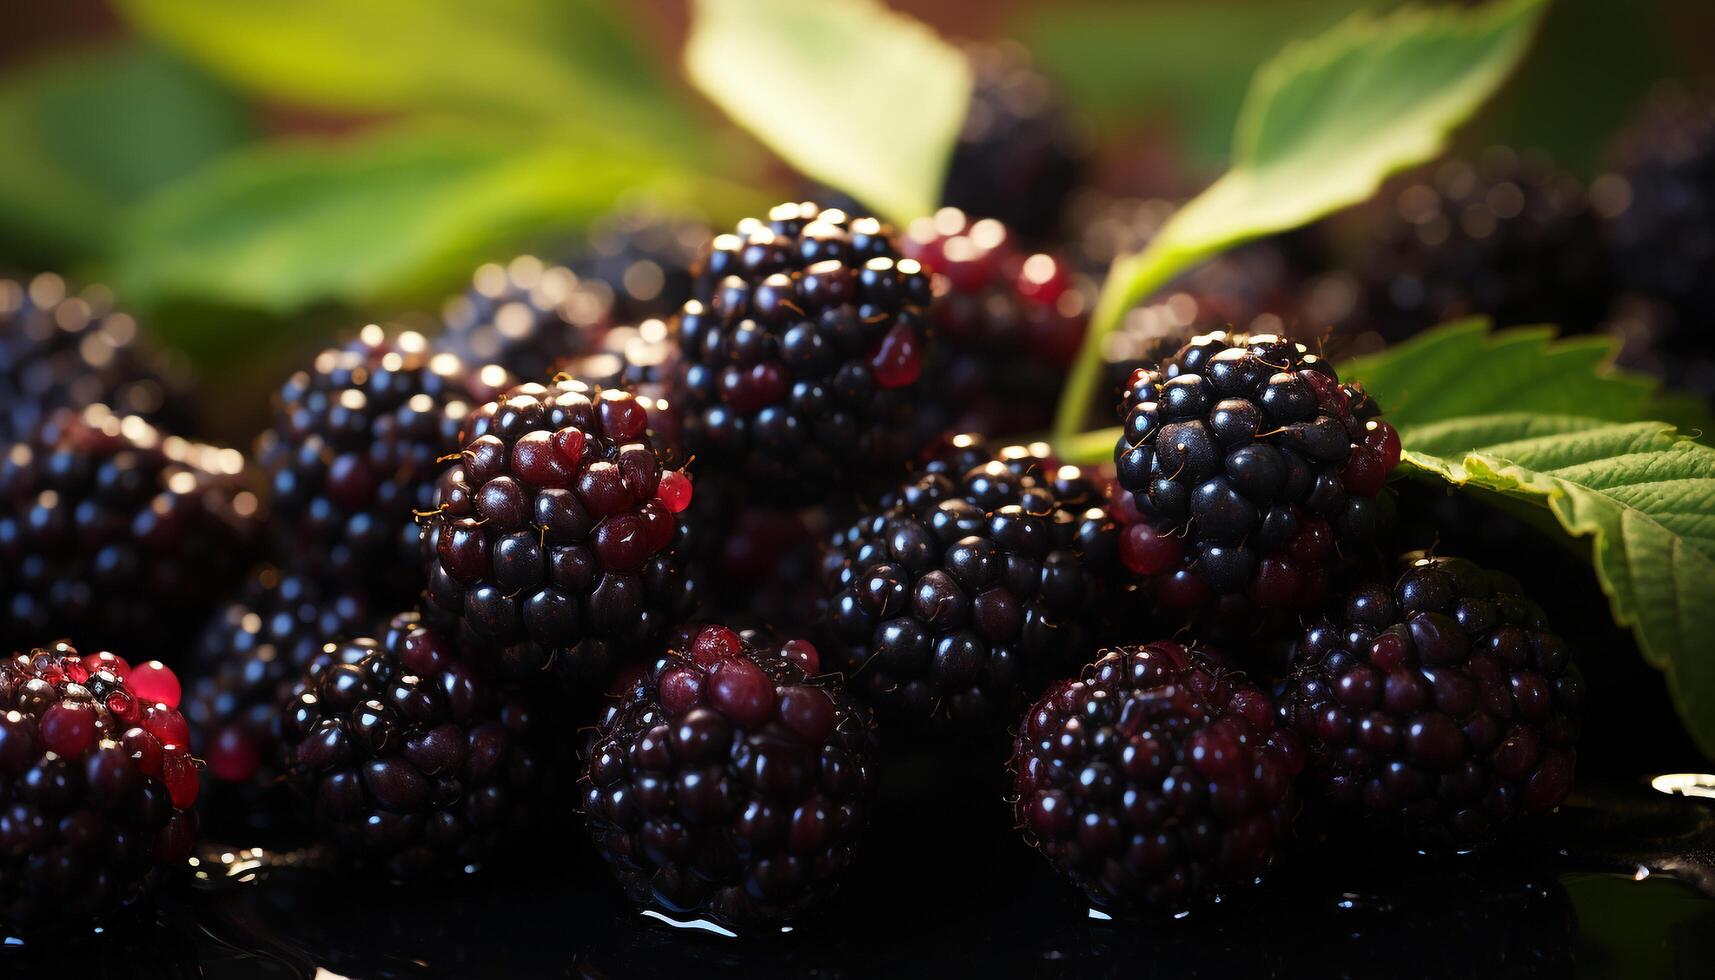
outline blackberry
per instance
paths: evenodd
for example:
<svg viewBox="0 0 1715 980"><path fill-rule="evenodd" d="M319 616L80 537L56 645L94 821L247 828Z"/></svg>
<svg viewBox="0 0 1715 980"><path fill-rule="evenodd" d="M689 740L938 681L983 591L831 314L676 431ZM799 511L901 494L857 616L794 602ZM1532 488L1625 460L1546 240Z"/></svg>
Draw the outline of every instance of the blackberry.
<svg viewBox="0 0 1715 980"><path fill-rule="evenodd" d="M428 509L439 458L458 448L457 433L466 413L504 386L504 373L497 368L475 370L451 354L434 354L422 336L409 330L390 336L378 326L368 326L348 346L323 350L310 369L295 373L279 392L275 425L259 437L255 454L270 477L280 557L286 566L317 578L333 589L366 589L379 601L408 601L422 585L415 571L418 536L412 511Z"/></svg>
<svg viewBox="0 0 1715 980"><path fill-rule="evenodd" d="M649 429L658 448L670 459L684 459L682 420L673 391L680 360L677 345L670 340L668 324L659 319L647 319L635 325L620 325L609 330L593 352L560 364L560 372L595 389L621 389L633 393L647 409Z"/></svg>
<svg viewBox="0 0 1715 980"><path fill-rule="evenodd" d="M494 685L457 656L449 637L422 624L415 613L394 615L380 639L360 637L336 644L313 659L282 702L280 727L282 764L320 839L335 847L345 858L406 878L475 868L527 822L538 781L528 706L520 693Z"/></svg>
<svg viewBox="0 0 1715 980"><path fill-rule="evenodd" d="M831 891L854 857L867 820L872 782L870 716L847 699L835 677L820 674L816 650L801 640L764 648L756 635L716 626L703 629L658 660L607 712L597 732L582 787L589 834L632 900L681 915L702 914L734 925L787 920L809 910Z"/></svg>
<svg viewBox="0 0 1715 980"><path fill-rule="evenodd" d="M1354 324L1379 333L1384 340L1398 340L1448 320L1473 314L1486 314L1499 325L1553 323L1570 332L1587 332L1602 325L1616 290L1615 276L1584 186L1578 179L1498 146L1473 161L1450 160L1393 188L1367 215L1372 220L1356 234L1356 266L1363 299Z"/></svg>
<svg viewBox="0 0 1715 980"><path fill-rule="evenodd" d="M933 314L938 339L926 370L932 404L942 410L921 412L927 432L980 431L994 437L1044 430L1051 424L1053 405L1087 328L1090 296L1063 262L1044 252L1030 253L1013 243L1005 226L993 219L972 220L956 208L943 208L935 216L914 222L901 242L902 252L932 274Z"/></svg>
<svg viewBox="0 0 1715 980"><path fill-rule="evenodd" d="M1657 93L1616 141L1613 172L1592 184L1592 197L1606 219L1604 229L1625 286L1661 307L1663 321L1649 349L1669 365L1689 355L1700 361L1706 374L1715 360L1715 344L1706 325L1715 321L1715 90L1694 93L1673 87ZM1705 378L1704 392L1715 391L1715 384Z"/></svg>
<svg viewBox="0 0 1715 980"><path fill-rule="evenodd" d="M1115 532L1098 486L1075 467L1055 467L1042 446L995 449L974 436L959 436L905 484L882 498L877 508L830 538L822 574L831 597L822 616L828 665L845 673L857 695L906 719L948 721L959 727L985 727L1003 720L1051 678L1065 675L1093 650L1092 612L1116 549Z"/></svg>
<svg viewBox="0 0 1715 980"><path fill-rule="evenodd" d="M758 503L785 505L814 503L905 460L913 451L912 413L927 352L929 281L916 261L901 258L887 228L872 218L848 218L846 213L806 203L777 205L766 222L750 219L715 239L699 268L692 295L674 324L683 360L679 373L686 447L710 469L742 477Z"/></svg>
<svg viewBox="0 0 1715 980"><path fill-rule="evenodd" d="M1179 911L1221 898L1258 880L1280 854L1298 809L1293 780L1304 764L1304 750L1295 732L1275 726L1273 703L1260 689L1178 644L1164 641L1112 650L1083 669L1078 679L1057 682L1025 715L1014 745L1015 819L1029 841L1096 904L1130 910Z"/></svg>
<svg viewBox="0 0 1715 980"><path fill-rule="evenodd" d="M153 349L130 314L114 310L111 293L94 285L74 294L60 276L45 272L27 281L0 278L0 443L24 439L56 409L81 410L91 404L102 403L120 415L135 415L179 431L188 431L191 421L189 383L184 369Z"/></svg>
<svg viewBox="0 0 1715 980"><path fill-rule="evenodd" d="M137 416L119 417L99 403L79 414L59 412L29 440L13 444L0 459L0 592L7 606L0 623L0 643L24 650L34 637L60 635L87 646L126 646L138 655L173 657L192 635L220 593L241 571L259 532L259 503L241 453L164 435Z"/></svg>
<svg viewBox="0 0 1715 980"><path fill-rule="evenodd" d="M1335 558L1357 559L1367 554L1391 518L1391 499L1382 484L1401 456L1398 437L1362 389L1340 383L1330 363L1298 344L1275 336L1214 333L1199 336L1159 368L1135 371L1122 406L1124 431L1116 447L1116 473L1146 521L1126 528L1120 554L1131 571L1147 576L1156 600L1171 608L1203 607L1235 595L1262 609L1309 606L1326 592Z"/></svg>
<svg viewBox="0 0 1715 980"><path fill-rule="evenodd" d="M446 302L442 315L444 329L437 345L471 364L497 364L518 378L545 380L553 375L563 361L591 353L614 321L613 298L605 284L586 282L566 266L550 266L533 255L521 255L505 265L485 264L475 271L469 291Z"/></svg>
<svg viewBox="0 0 1715 980"><path fill-rule="evenodd" d="M981 217L994 217L1027 237L1040 238L1055 232L1068 196L1081 179L1087 152L1052 84L1032 64L1028 53L1017 44L989 43L967 46L973 74L973 88L967 115L953 154L943 191L943 203Z"/></svg>
<svg viewBox="0 0 1715 980"><path fill-rule="evenodd" d="M1576 763L1575 720L1583 686L1566 642L1548 630L1541 608L1521 593L1513 580L1458 558L1417 557L1391 589L1378 584L1351 591L1338 612L1304 632L1293 650L1293 668L1279 707L1282 722L1300 732L1310 745L1312 776L1337 810L1359 815L1421 847L1465 847L1489 839L1524 817L1555 808L1570 791Z"/></svg>
<svg viewBox="0 0 1715 980"><path fill-rule="evenodd" d="M192 731L191 745L206 762L213 790L251 789L265 782L264 772L271 772L277 737L278 707L284 695L325 646L369 628L366 598L356 593L324 595L313 579L262 566L252 571L240 595L210 617L192 653L197 672L183 710ZM256 794L240 791L236 795L250 797Z"/></svg>
<svg viewBox="0 0 1715 980"><path fill-rule="evenodd" d="M597 220L586 240L566 263L585 283L607 290L616 323L636 323L649 319L664 319L677 312L691 296L694 264L712 235L704 221L644 208L616 211Z"/></svg>
<svg viewBox="0 0 1715 980"><path fill-rule="evenodd" d="M439 621L456 622L459 637L480 657L519 677L553 665L573 689L600 691L623 654L646 658L695 606L696 582L686 576L675 546L682 524L677 516L691 500L691 482L682 470L667 470L647 428L646 406L637 396L618 390L595 391L579 381L565 380L550 385L524 384L470 414L459 440L465 448L434 485L434 500L424 513L423 560L427 572L426 612Z"/></svg>
<svg viewBox="0 0 1715 980"><path fill-rule="evenodd" d="M189 856L197 826L192 807L198 792L199 772L185 745L186 726L176 707L177 680L156 662L134 671L123 659L105 652L84 656L64 642L0 661L0 919L13 926L36 927L103 916L146 895L161 876ZM154 699L156 693L167 695L171 703Z"/></svg>

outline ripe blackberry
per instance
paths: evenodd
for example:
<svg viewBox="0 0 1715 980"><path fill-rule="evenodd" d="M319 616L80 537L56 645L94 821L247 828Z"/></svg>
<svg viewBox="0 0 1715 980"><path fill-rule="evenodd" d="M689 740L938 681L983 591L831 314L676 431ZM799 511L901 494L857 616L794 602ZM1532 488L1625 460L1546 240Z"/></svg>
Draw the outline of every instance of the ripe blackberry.
<svg viewBox="0 0 1715 980"><path fill-rule="evenodd" d="M587 238L566 263L585 283L607 290L615 323L637 323L649 319L664 319L677 312L691 296L694 264L711 237L711 231L703 221L646 209L621 210L598 219Z"/></svg>
<svg viewBox="0 0 1715 980"><path fill-rule="evenodd" d="M1159 368L1135 371L1122 406L1125 428L1116 448L1116 473L1146 521L1126 528L1120 554L1131 571L1146 576L1159 603L1172 608L1205 607L1225 596L1242 596L1261 609L1309 606L1325 593L1335 559L1365 557L1390 519L1391 501L1382 484L1401 456L1398 437L1362 389L1340 383L1330 363L1298 344L1275 336L1214 333L1199 336Z"/></svg>
<svg viewBox="0 0 1715 980"><path fill-rule="evenodd" d="M151 348L131 315L114 310L112 295L102 287L88 287L74 295L60 276L43 272L27 282L0 277L0 443L24 439L56 409L81 410L91 404L104 404L120 415L136 415L183 432L191 422L189 386L184 370Z"/></svg>
<svg viewBox="0 0 1715 980"><path fill-rule="evenodd" d="M519 693L497 687L457 656L450 638L422 624L414 612L393 616L381 638L360 637L335 645L314 658L283 701L280 728L282 759L289 783L303 802L319 837L348 859L406 877L471 869L493 853L527 821L538 779L528 708Z"/></svg>
<svg viewBox="0 0 1715 980"><path fill-rule="evenodd" d="M623 654L647 658L694 606L696 589L677 556L678 515L691 501L691 482L683 470L666 470L648 429L645 403L630 393L611 389L599 393L578 381L564 379L549 386L525 383L470 414L459 440L465 448L434 485L434 499L423 515L422 557L427 572L426 610L431 617L457 623L458 636L481 657L495 662L516 677L553 665L573 688L599 692Z"/></svg>
<svg viewBox="0 0 1715 980"><path fill-rule="evenodd" d="M280 556L287 567L312 575L336 589L364 589L380 600L408 601L422 585L415 566L419 538L412 511L428 509L439 458L458 449L457 433L466 413L504 387L504 373L495 367L477 371L452 354L433 354L422 335L407 331L390 336L378 326L368 326L353 343L319 353L310 369L293 374L278 394L276 423L257 440L256 456L271 480Z"/></svg>
<svg viewBox="0 0 1715 980"><path fill-rule="evenodd" d="M366 599L358 593L324 594L314 580L264 565L253 571L239 597L219 610L207 622L193 652L196 675L183 709L191 728L191 745L206 762L213 789L257 786L275 758L279 704L291 686L327 644L358 634L369 627Z"/></svg>
<svg viewBox="0 0 1715 980"><path fill-rule="evenodd" d="M735 233L717 236L701 264L690 300L674 323L684 362L679 371L686 446L708 468L742 477L758 502L779 505L814 503L851 486L855 480L898 465L913 451L912 415L927 352L929 282L916 261L901 258L887 228L872 218L848 218L846 213L806 203L777 205L766 220L745 219Z"/></svg>
<svg viewBox="0 0 1715 980"><path fill-rule="evenodd" d="M1706 364L1715 357L1715 342L1706 326L1715 320L1715 90L1695 94L1679 89L1666 89L1656 95L1615 143L1615 172L1599 179L1592 185L1592 198L1607 220L1604 229L1625 286L1665 307L1667 322L1657 338L1657 346L1670 362L1677 356L1696 355Z"/></svg>
<svg viewBox="0 0 1715 980"><path fill-rule="evenodd" d="M1091 612L1116 549L1114 528L1097 485L1076 468L1054 466L1042 446L995 449L974 436L959 436L905 484L882 498L878 508L830 538L822 575L832 597L823 614L823 651L831 668L845 672L856 695L905 718L947 720L958 726L980 727L1003 720L1050 679L1070 671L1093 650Z"/></svg>
<svg viewBox="0 0 1715 980"><path fill-rule="evenodd" d="M870 716L847 699L834 676L820 674L816 651L802 640L763 649L758 637L716 626L705 628L658 660L608 711L595 738L582 788L589 833L632 900L679 914L704 914L733 925L786 920L808 910L829 893L852 860L867 821L872 780Z"/></svg>
<svg viewBox="0 0 1715 980"><path fill-rule="evenodd" d="M981 217L995 218L1028 237L1041 238L1056 231L1066 199L1082 177L1086 151L1050 81L1032 66L1028 52L1013 43L972 44L966 49L974 75L970 106L952 157L942 196L943 203Z"/></svg>
<svg viewBox="0 0 1715 980"><path fill-rule="evenodd" d="M1054 401L1087 328L1089 297L1064 263L1045 253L1029 253L1012 241L1005 226L992 218L974 221L955 208L942 208L935 216L915 221L901 241L901 251L932 274L933 314L938 339L926 370L932 405L942 410L921 412L928 432L977 431L997 437L1046 429L1051 424Z"/></svg>
<svg viewBox="0 0 1715 980"><path fill-rule="evenodd" d="M195 839L196 820L191 808L198 793L198 769L185 744L186 725L176 709L178 683L169 670L155 662L132 669L124 660L106 652L85 656L64 642L0 661L0 919L13 926L35 927L105 915L145 895L161 875L187 858Z"/></svg>
<svg viewBox="0 0 1715 980"><path fill-rule="evenodd" d="M522 255L504 265L487 263L475 271L470 289L446 303L442 316L444 329L437 345L471 364L497 364L518 378L545 380L555 374L562 362L591 352L614 321L613 299L605 284L585 282L569 268L560 265L550 266L532 255Z"/></svg>
<svg viewBox="0 0 1715 980"><path fill-rule="evenodd" d="M1313 776L1332 805L1349 813L1359 814L1421 846L1467 846L1487 840L1523 817L1555 808L1571 789L1576 762L1575 721L1583 686L1566 643L1548 630L1541 608L1520 593L1514 581L1461 559L1422 557L1414 559L1392 590L1377 584L1350 592L1339 612L1304 632L1293 650L1293 668L1279 707L1282 723L1300 732L1309 743Z"/></svg>
<svg viewBox="0 0 1715 980"><path fill-rule="evenodd" d="M58 413L29 440L13 444L0 459L0 593L7 605L0 623L0 644L24 650L34 637L60 635L87 646L124 644L139 656L172 656L182 648L219 594L241 573L258 532L259 505L241 453L164 435L140 418L115 416L105 405L92 405L81 414Z"/></svg>
<svg viewBox="0 0 1715 980"><path fill-rule="evenodd" d="M1451 319L1474 314L1487 314L1499 325L1551 323L1573 332L1587 332L1602 324L1616 289L1613 270L1582 182L1534 160L1496 146L1472 162L1452 160L1395 187L1374 208L1359 214L1372 220L1356 234L1357 268L1363 299L1354 323L1392 342Z"/></svg>
<svg viewBox="0 0 1715 980"><path fill-rule="evenodd" d="M1057 681L1025 715L1014 745L1015 819L1028 840L1097 905L1175 912L1223 897L1258 880L1278 856L1299 806L1292 783L1304 763L1304 749L1293 731L1275 726L1273 704L1260 689L1176 643L1166 641L1114 649L1083 669L1078 680Z"/></svg>

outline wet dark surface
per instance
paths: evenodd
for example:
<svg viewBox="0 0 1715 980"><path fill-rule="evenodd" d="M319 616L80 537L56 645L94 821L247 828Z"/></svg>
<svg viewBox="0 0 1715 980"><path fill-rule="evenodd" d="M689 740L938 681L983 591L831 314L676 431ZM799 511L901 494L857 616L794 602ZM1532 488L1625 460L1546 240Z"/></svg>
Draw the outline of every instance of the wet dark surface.
<svg viewBox="0 0 1715 980"><path fill-rule="evenodd" d="M1708 976L1715 961L1715 898L1696 886L1715 887L1715 800L1661 792L1633 779L1584 787L1528 841L1460 857L1391 856L1357 839L1306 840L1267 886L1228 905L1175 920L1102 921L1013 834L994 786L942 770L931 787L906 768L881 809L869 854L825 914L790 931L730 937L645 916L627 906L570 822L562 838L543 837L499 867L457 880L410 886L327 872L317 856L237 851L210 855L166 893L150 916L74 940L32 940L0 951L0 976L63 976L70 952L79 977L458 977L916 976L1409 977Z"/></svg>

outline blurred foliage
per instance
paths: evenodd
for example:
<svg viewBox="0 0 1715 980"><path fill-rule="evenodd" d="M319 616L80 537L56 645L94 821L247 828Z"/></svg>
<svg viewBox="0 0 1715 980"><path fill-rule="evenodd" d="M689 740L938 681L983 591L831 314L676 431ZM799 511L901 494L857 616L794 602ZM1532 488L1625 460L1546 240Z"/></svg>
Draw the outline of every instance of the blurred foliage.
<svg viewBox="0 0 1715 980"><path fill-rule="evenodd" d="M875 0L698 0L685 60L691 78L705 94L801 172L851 195L900 225L933 212L939 204L949 159L964 122L972 85L970 65L964 54L919 22L890 11Z"/></svg>
<svg viewBox="0 0 1715 980"><path fill-rule="evenodd" d="M240 98L176 58L148 46L127 45L40 60L0 81L0 185L0 256L28 267L109 259L116 245L114 230L123 211L162 184L182 176L245 139L250 132L249 111Z"/></svg>
<svg viewBox="0 0 1715 980"><path fill-rule="evenodd" d="M1644 980L1706 976L1711 962L1715 962L1715 904L1689 883L1657 874L1638 881L1631 875L1579 873L1562 875L1561 882L1573 904L1578 922L1578 964L1580 977L1623 977Z"/></svg>
<svg viewBox="0 0 1715 980"><path fill-rule="evenodd" d="M1530 45L1546 0L1504 0L1479 7L1409 7L1381 15L1360 11L1310 40L1293 43L1258 69L1235 126L1230 169L1171 216L1142 252L1116 260L1096 305L1086 340L1062 396L1055 427L1056 440L1070 439L1086 417L1101 369L1104 340L1137 304L1198 263L1242 242L1296 228L1369 197L1387 176L1435 158L1444 148L1450 135L1498 90Z"/></svg>
<svg viewBox="0 0 1715 980"><path fill-rule="evenodd" d="M1221 166L1252 68L1288 42L1313 36L1352 11L1400 5L1392 0L1213 0L1199 3L1159 2L1125 4L1104 0L1079 0L1073 3L1022 6L1012 28L1079 106L1106 125L1137 123L1140 111L1148 121L1180 126L1191 159L1207 169ZM1466 137L1472 147L1498 142L1545 151L1566 167L1589 174L1598 167L1607 140L1655 79L1686 75L1690 70L1668 36L1669 13L1706 0L1624 3L1607 0L1555 0L1531 55L1502 95Z"/></svg>

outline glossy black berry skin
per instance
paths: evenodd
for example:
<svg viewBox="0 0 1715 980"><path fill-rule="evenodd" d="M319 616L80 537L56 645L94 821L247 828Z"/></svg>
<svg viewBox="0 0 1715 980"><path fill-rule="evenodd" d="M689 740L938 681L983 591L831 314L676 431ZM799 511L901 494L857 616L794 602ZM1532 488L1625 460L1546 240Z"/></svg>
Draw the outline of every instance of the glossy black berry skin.
<svg viewBox="0 0 1715 980"><path fill-rule="evenodd" d="M1073 680L1057 681L1021 721L1012 759L1015 819L1027 839L1097 905L1131 911L1179 912L1220 899L1257 881L1279 856L1299 807L1293 783L1305 759L1297 734L1276 726L1272 701L1252 683L1177 643L1165 641L1110 650Z"/></svg>
<svg viewBox="0 0 1715 980"><path fill-rule="evenodd" d="M158 881L188 857L196 836L197 767L186 746L172 742L185 723L170 706L146 707L125 684L129 665L107 653L85 657L65 643L0 660L0 923L27 930L88 923L147 896Z"/></svg>
<svg viewBox="0 0 1715 980"><path fill-rule="evenodd" d="M1095 651L1091 612L1117 548L1115 534L1098 486L1075 467L1055 467L1041 446L996 449L974 436L954 436L936 458L857 521L832 536L825 551L823 575L830 597L822 616L826 663L847 675L855 694L887 713L919 722L932 720L975 729L1000 725L1051 678L1064 676Z"/></svg>
<svg viewBox="0 0 1715 980"><path fill-rule="evenodd" d="M1617 288L1613 265L1582 182L1535 159L1496 146L1473 160L1450 160L1393 187L1376 207L1373 223L1362 232L1356 258L1362 314L1353 325L1393 342L1460 316L1487 315L1499 326L1552 323L1569 332L1588 332L1602 324Z"/></svg>
<svg viewBox="0 0 1715 980"><path fill-rule="evenodd" d="M0 443L26 438L57 409L80 411L92 404L104 404L120 415L135 415L175 431L189 431L194 414L187 372L155 351L133 316L113 308L113 296L101 286L73 291L59 275L44 273L26 280L0 277Z"/></svg>
<svg viewBox="0 0 1715 980"><path fill-rule="evenodd" d="M1567 643L1548 630L1541 608L1521 593L1513 580L1458 558L1417 557L1391 589L1378 585L1351 591L1338 614L1306 630L1294 648L1292 670L1280 703L1281 720L1304 737L1311 752L1311 774L1322 795L1339 810L1361 818L1419 848L1463 848L1483 843L1527 817L1556 808L1571 789L1576 765L1576 718L1584 692Z"/></svg>
<svg viewBox="0 0 1715 980"><path fill-rule="evenodd" d="M798 643L784 654L754 637L714 626L659 660L609 707L595 739L582 787L587 830L632 900L681 916L707 916L736 927L795 919L826 898L855 857L867 820L873 779L870 714L847 699L836 676L817 674L816 653Z"/></svg>
<svg viewBox="0 0 1715 980"><path fill-rule="evenodd" d="M458 450L457 435L467 413L506 385L503 370L478 370L450 353L435 353L421 335L408 331L392 333L370 325L350 344L321 351L309 369L292 374L277 396L275 423L257 439L256 456L271 482L277 556L285 567L316 577L329 589L363 589L385 602L408 602L421 586L416 570L418 535L413 513L429 509L440 458Z"/></svg>
<svg viewBox="0 0 1715 980"><path fill-rule="evenodd" d="M597 392L579 381L563 380L550 385L523 384L471 414L461 438L463 448L435 485L433 502L423 517L422 559L427 578L426 614L447 623L479 659L519 678L552 666L570 687L589 693L604 691L608 676L623 658L640 659L658 654L670 628L695 609L696 589L677 556L678 514L690 500L690 483L683 472L668 469L648 430L648 409L641 399L620 389Z"/></svg>
<svg viewBox="0 0 1715 980"><path fill-rule="evenodd" d="M754 500L773 505L809 505L851 488L854 480L896 469L915 449L911 417L927 357L929 280L915 261L902 258L888 228L872 218L850 218L843 212L806 203L777 205L766 220L746 219L734 233L716 236L699 267L691 298L673 324L683 358L678 378L686 444L702 466L743 478Z"/></svg>
<svg viewBox="0 0 1715 980"><path fill-rule="evenodd" d="M414 612L394 616L380 639L361 637L337 644L314 659L282 702L280 726L282 766L320 840L337 848L346 859L404 878L470 870L484 861L524 825L536 800L538 765L531 745L530 714L521 695L482 679L472 665L459 659L449 638L423 625Z"/></svg>
<svg viewBox="0 0 1715 980"><path fill-rule="evenodd" d="M1115 453L1118 483L1131 493L1143 522L1127 527L1120 552L1130 570L1146 577L1158 601L1169 607L1197 609L1239 596L1260 609L1310 606L1326 592L1335 561L1368 555L1391 520L1391 497L1382 485L1401 453L1397 435L1362 390L1340 383L1331 365L1299 344L1271 335L1250 336L1217 332L1199 336L1158 368L1134 371L1121 407L1124 425Z"/></svg>
<svg viewBox="0 0 1715 980"><path fill-rule="evenodd" d="M100 404L78 413L59 412L29 440L11 445L0 458L0 593L7 605L0 620L0 641L12 650L27 649L44 636L64 636L86 646L123 647L138 656L182 661L183 648L218 597L243 571L260 533L260 502L242 453L167 436L136 416L118 417Z"/></svg>
<svg viewBox="0 0 1715 980"><path fill-rule="evenodd" d="M240 593L210 616L193 651L194 678L186 692L183 712L191 728L191 744L206 766L205 818L261 828L282 823L286 813L268 790L278 775L278 728L280 703L301 675L329 644L369 632L371 625L367 598L357 593L324 593L314 579L264 565L252 571Z"/></svg>
<svg viewBox="0 0 1715 980"><path fill-rule="evenodd" d="M1028 54L1016 44L994 43L968 46L974 90L943 189L943 203L980 217L995 217L1026 236L1039 239L1056 231L1066 199L1082 177L1086 150L1051 82L1032 65Z"/></svg>

